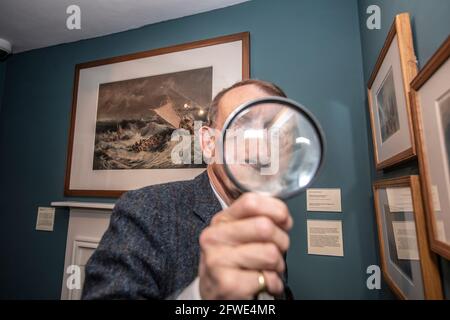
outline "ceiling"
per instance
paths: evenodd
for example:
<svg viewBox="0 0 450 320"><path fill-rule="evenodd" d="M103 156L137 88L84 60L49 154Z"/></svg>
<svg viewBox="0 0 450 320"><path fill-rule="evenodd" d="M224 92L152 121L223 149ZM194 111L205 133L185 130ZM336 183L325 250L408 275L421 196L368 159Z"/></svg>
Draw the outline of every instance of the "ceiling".
<svg viewBox="0 0 450 320"><path fill-rule="evenodd" d="M0 0L0 37L10 41L15 53L43 47L106 35L136 28L146 25L221 8L244 2L249 0L31 0ZM66 26L66 21L70 15L66 13L68 6L73 4L78 5L81 11L81 30L69 30Z"/></svg>

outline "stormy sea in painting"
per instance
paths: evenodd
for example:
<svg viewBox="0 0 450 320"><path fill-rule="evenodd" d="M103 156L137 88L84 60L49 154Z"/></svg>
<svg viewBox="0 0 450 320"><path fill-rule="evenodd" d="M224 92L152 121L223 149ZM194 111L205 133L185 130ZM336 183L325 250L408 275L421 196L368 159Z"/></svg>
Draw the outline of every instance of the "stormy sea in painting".
<svg viewBox="0 0 450 320"><path fill-rule="evenodd" d="M110 83L101 84L99 89L93 170L187 168L204 167L204 164L194 164L192 147L191 164L173 164L171 157L172 149L180 141L171 141L172 133L175 129L182 128L188 130L193 137L194 121L205 121L212 96L212 67L203 68Z"/></svg>

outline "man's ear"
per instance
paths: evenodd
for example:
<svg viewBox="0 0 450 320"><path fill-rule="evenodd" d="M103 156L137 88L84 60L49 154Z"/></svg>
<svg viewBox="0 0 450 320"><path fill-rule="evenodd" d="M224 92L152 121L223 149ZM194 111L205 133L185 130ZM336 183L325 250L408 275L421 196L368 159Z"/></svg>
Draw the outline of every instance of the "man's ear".
<svg viewBox="0 0 450 320"><path fill-rule="evenodd" d="M211 128L207 126L202 126L199 130L200 145L203 153L203 155L206 159L210 159L214 157L215 155L215 129Z"/></svg>

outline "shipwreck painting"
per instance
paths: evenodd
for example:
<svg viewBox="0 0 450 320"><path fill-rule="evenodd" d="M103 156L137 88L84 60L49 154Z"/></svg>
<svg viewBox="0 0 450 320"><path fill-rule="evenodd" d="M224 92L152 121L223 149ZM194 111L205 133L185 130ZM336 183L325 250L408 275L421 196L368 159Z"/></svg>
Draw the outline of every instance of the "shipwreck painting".
<svg viewBox="0 0 450 320"><path fill-rule="evenodd" d="M204 167L204 164L175 164L171 161L171 154L173 147L179 142L171 140L172 133L175 129L182 128L190 131L193 137L194 121L205 121L212 96L212 67L202 68L121 81L100 84L99 88L95 137L95 149L93 163L93 170L150 169L185 168Z"/></svg>

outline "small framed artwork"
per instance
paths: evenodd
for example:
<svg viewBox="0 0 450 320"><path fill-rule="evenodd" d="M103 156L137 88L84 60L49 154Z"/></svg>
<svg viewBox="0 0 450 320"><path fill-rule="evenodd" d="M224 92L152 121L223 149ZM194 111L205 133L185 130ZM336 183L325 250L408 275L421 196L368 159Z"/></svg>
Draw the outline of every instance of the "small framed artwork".
<svg viewBox="0 0 450 320"><path fill-rule="evenodd" d="M203 171L206 166L201 155L196 133L207 116L211 100L220 90L249 77L249 32L236 34L90 62L76 64L65 183L65 196L98 196L117 197L126 191L154 184L191 179ZM189 139L186 152L185 137Z"/></svg>
<svg viewBox="0 0 450 320"><path fill-rule="evenodd" d="M368 93L369 111L371 123L375 163L377 170L384 169L414 158L416 154L412 124L409 97L409 84L417 73L417 65L413 45L413 41L409 13L403 13L397 15L376 63L368 84Z"/></svg>
<svg viewBox="0 0 450 320"><path fill-rule="evenodd" d="M424 299L442 299L443 295L436 256L429 250L426 228L426 222L423 210L419 176L407 176L398 178L375 182L373 186L375 207L379 241L381 266L383 275L387 283L395 294L401 299L419 300Z"/></svg>
<svg viewBox="0 0 450 320"><path fill-rule="evenodd" d="M425 210L428 224L431 247L437 253L450 260L450 58L450 36L424 67L411 84L412 89L411 96L414 123L417 139L419 166L422 179L422 185L425 202Z"/></svg>

